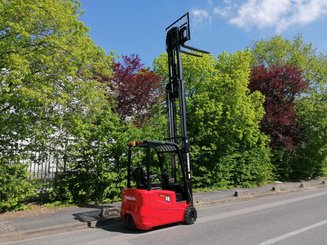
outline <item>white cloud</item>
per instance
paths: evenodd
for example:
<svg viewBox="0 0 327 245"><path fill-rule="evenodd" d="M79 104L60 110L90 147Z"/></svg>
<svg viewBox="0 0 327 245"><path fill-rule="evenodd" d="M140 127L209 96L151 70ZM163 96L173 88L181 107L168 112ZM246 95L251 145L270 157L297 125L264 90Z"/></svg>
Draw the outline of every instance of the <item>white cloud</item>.
<svg viewBox="0 0 327 245"><path fill-rule="evenodd" d="M255 27L260 29L267 28L273 28L278 33L280 33L291 27L299 25L307 25L327 15L327 0L247 0L239 5L235 4L235 0L224 0L225 5L213 8L213 13L219 16L227 19L230 24L237 26L241 28L248 29Z"/></svg>
<svg viewBox="0 0 327 245"><path fill-rule="evenodd" d="M204 9L200 9L196 8L191 10L191 15L193 18L193 22L196 27L205 25L206 26L210 25L212 21L212 18L208 11Z"/></svg>
<svg viewBox="0 0 327 245"><path fill-rule="evenodd" d="M327 0L313 0L307 1L301 0L303 1L297 1L298 3L293 5L296 11L291 15L289 17L285 23L285 25L280 27L285 29L293 25L299 25L297 24L304 25L309 24L321 18L323 18L323 16L327 14Z"/></svg>
<svg viewBox="0 0 327 245"><path fill-rule="evenodd" d="M225 18L229 16L230 15L230 11L226 8L215 7L213 10L214 14L216 14L222 17L226 17Z"/></svg>
<svg viewBox="0 0 327 245"><path fill-rule="evenodd" d="M268 27L273 27L276 25L278 26L283 19L282 17L287 14L291 6L289 0L250 0L242 5L238 10L238 15L235 17L229 20L229 24L230 23L237 26L242 28L246 28L256 24L259 28Z"/></svg>

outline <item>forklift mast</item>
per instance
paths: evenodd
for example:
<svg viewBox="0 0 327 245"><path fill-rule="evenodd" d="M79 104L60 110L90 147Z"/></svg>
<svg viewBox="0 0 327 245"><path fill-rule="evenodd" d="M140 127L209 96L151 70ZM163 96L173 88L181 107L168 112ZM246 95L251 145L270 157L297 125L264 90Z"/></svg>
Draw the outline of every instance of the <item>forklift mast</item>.
<svg viewBox="0 0 327 245"><path fill-rule="evenodd" d="M168 130L169 140L177 144L181 144L182 162L186 172L186 182L187 186L190 191L190 196L188 201L192 203L191 175L191 171L189 155L189 145L187 135L186 113L185 102L185 93L184 82L182 76L182 64L181 53L183 53L194 56L201 57L198 53L203 53L208 54L210 53L184 44L190 39L190 30L189 13L187 13L166 28L166 49L168 56L168 62L169 80L166 86L166 99L168 119ZM177 112L179 115L180 126L177 125Z"/></svg>

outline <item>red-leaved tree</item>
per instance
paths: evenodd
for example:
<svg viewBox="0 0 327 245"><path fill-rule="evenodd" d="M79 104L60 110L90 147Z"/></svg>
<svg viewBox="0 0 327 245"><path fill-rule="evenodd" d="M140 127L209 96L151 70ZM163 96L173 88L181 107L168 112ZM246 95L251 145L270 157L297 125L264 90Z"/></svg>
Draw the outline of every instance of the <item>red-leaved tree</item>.
<svg viewBox="0 0 327 245"><path fill-rule="evenodd" d="M122 56L122 62L117 62L113 64L113 73L112 84L114 88L113 93L116 100L117 107L117 111L123 121L130 120L137 126L141 126L148 117L152 115L155 106L163 101L163 90L160 84L160 77L143 65L138 55Z"/></svg>
<svg viewBox="0 0 327 245"><path fill-rule="evenodd" d="M266 113L261 122L261 127L262 131L271 136L271 146L275 149L280 147L285 148L289 151L292 151L300 134L300 130L296 123L296 115L294 103L295 97L307 87L307 83L304 78L301 71L289 65L266 67L262 65L252 68L249 86L251 91L259 90L263 94L265 95L265 100L264 105Z"/></svg>

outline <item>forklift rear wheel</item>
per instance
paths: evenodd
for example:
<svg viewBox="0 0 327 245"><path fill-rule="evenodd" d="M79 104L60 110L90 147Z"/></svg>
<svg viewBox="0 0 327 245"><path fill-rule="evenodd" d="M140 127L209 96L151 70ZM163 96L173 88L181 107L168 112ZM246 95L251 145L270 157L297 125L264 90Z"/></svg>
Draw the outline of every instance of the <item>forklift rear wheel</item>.
<svg viewBox="0 0 327 245"><path fill-rule="evenodd" d="M188 225L194 224L197 218L197 213L196 209L192 206L190 206L186 208L184 216L184 223Z"/></svg>
<svg viewBox="0 0 327 245"><path fill-rule="evenodd" d="M135 231L136 229L135 223L131 215L127 214L124 221L124 224L127 229L131 231Z"/></svg>

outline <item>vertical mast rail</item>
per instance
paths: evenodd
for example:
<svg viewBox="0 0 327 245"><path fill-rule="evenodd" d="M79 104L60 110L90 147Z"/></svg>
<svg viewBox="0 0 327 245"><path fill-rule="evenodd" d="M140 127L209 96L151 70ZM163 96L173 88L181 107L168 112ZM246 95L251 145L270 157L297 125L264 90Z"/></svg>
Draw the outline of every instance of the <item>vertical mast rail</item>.
<svg viewBox="0 0 327 245"><path fill-rule="evenodd" d="M191 181L191 169L189 155L189 144L187 136L186 111L185 94L184 82L182 79L182 66L181 53L201 57L198 53L209 53L207 52L184 44L190 39L190 28L189 13L187 13L166 28L166 49L168 57L169 82L166 86L166 91L167 95L166 98L168 118L169 123L168 130L169 139L175 143L179 143L177 139L181 138L181 156L184 169L186 173L186 184L188 188L187 199L188 203L193 203ZM178 100L180 127L177 127L177 108L176 104ZM191 51L182 50L181 47L182 47ZM173 159L173 165L176 163Z"/></svg>

